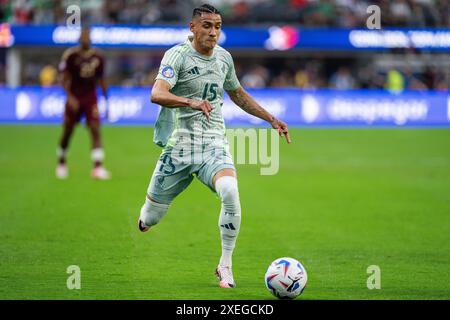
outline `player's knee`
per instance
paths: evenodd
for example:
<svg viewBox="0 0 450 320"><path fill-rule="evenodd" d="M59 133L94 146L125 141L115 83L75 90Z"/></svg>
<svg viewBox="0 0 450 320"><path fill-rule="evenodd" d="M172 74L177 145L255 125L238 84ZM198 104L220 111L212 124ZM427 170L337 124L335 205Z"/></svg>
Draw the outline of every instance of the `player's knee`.
<svg viewBox="0 0 450 320"><path fill-rule="evenodd" d="M88 127L92 134L95 135L99 135L100 131L100 128L98 124L94 123L90 123L89 125L88 123Z"/></svg>
<svg viewBox="0 0 450 320"><path fill-rule="evenodd" d="M76 125L77 123L74 121L70 119L66 118L65 120L64 118L63 127L64 127L66 131L72 131Z"/></svg>
<svg viewBox="0 0 450 320"><path fill-rule="evenodd" d="M163 217L167 212L170 205L170 203L168 204L159 203L152 200L151 200L147 197L145 202L141 209L140 216L141 221L146 225L150 227L157 224Z"/></svg>
<svg viewBox="0 0 450 320"><path fill-rule="evenodd" d="M222 177L221 177L216 181L215 186L217 193L221 199L224 204L234 204L239 203L239 196L237 180L235 177L229 176L224 176Z"/></svg>

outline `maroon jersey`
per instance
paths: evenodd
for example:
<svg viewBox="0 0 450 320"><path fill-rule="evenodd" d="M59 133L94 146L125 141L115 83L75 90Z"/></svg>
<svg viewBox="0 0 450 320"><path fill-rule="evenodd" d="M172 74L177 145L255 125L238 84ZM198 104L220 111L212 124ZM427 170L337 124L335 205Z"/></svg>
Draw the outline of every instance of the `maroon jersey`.
<svg viewBox="0 0 450 320"><path fill-rule="evenodd" d="M68 72L71 78L70 92L76 96L79 100L91 100L96 101L96 88L97 80L103 77L104 67L104 59L98 50L92 48L84 52L78 47L74 47L68 49L64 52L60 66L60 70L63 72Z"/></svg>

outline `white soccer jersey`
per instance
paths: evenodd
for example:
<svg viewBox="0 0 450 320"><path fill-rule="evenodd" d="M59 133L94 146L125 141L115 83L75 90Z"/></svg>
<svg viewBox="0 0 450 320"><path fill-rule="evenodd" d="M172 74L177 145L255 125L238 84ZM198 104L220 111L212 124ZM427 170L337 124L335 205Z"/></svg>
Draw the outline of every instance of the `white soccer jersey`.
<svg viewBox="0 0 450 320"><path fill-rule="evenodd" d="M225 128L222 110L224 90L235 90L241 86L236 76L233 60L231 54L223 48L216 45L211 56L203 56L195 50L191 43L192 38L188 38L184 43L173 47L166 52L162 60L156 79L162 79L168 82L171 87L170 92L178 96L194 99L209 101L213 107L209 122L202 111L189 108L162 108L155 126L155 143L161 146L173 146L177 140L177 132L182 130L206 136L224 136Z"/></svg>

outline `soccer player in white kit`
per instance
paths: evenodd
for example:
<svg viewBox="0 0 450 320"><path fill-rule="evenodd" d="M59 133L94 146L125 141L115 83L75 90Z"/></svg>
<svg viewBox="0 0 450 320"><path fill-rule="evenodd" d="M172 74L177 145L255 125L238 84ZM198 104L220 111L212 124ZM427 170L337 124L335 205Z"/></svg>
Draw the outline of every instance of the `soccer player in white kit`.
<svg viewBox="0 0 450 320"><path fill-rule="evenodd" d="M205 4L194 9L190 29L193 34L183 43L170 48L164 55L151 95L151 101L162 106L155 128L154 142L164 148L158 161L147 191L147 196L138 220L139 231L145 232L158 223L166 213L174 198L190 184L195 175L221 198L221 210L219 218L219 224L222 246L222 254L215 272L221 288L235 288L235 283L232 271L232 255L240 228L241 212L236 172L225 136L225 127L222 113L223 91L226 90L232 101L246 112L266 121L290 142L288 127L283 121L277 119L263 108L241 87L236 75L233 60L229 52L217 44L221 32L222 22L220 12L212 6Z"/></svg>

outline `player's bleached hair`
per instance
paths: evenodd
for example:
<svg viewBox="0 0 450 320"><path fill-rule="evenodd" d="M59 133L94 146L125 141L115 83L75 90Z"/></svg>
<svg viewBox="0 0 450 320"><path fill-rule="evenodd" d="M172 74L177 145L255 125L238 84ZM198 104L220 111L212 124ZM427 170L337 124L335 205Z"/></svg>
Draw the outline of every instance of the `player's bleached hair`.
<svg viewBox="0 0 450 320"><path fill-rule="evenodd" d="M218 10L214 7L208 4L204 4L200 6L195 8L194 8L192 17L201 16L203 12L204 13L207 13L220 14L219 10Z"/></svg>

